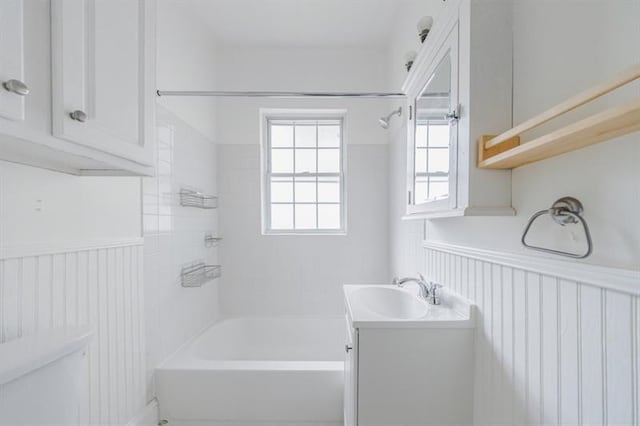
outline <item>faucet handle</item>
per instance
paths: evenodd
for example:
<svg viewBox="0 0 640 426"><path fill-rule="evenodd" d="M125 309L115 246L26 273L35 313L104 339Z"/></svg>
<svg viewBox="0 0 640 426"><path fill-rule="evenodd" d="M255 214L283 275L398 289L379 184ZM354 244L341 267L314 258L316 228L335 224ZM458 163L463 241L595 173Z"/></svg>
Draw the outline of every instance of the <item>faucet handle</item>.
<svg viewBox="0 0 640 426"><path fill-rule="evenodd" d="M429 282L429 291L428 302L433 305L439 305L440 303L440 298L438 294L438 290L443 287L441 284L434 282Z"/></svg>
<svg viewBox="0 0 640 426"><path fill-rule="evenodd" d="M392 285L399 286L400 284L400 279L398 277L394 277L392 281Z"/></svg>
<svg viewBox="0 0 640 426"><path fill-rule="evenodd" d="M419 272L417 274L421 281L424 281L422 282L426 283L426 281L423 275Z"/></svg>
<svg viewBox="0 0 640 426"><path fill-rule="evenodd" d="M441 288L444 286L436 282L432 281L430 281L428 285L430 291L436 291Z"/></svg>

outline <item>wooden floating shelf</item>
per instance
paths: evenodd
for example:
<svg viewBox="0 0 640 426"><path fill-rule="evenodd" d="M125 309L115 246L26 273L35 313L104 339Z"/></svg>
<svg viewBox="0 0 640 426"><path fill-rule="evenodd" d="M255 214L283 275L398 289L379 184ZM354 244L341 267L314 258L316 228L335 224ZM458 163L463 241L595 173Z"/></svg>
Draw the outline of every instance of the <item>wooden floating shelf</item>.
<svg viewBox="0 0 640 426"><path fill-rule="evenodd" d="M523 144L520 143L520 134L589 102L630 82L640 78L640 63L611 79L585 91L550 109L497 136L485 135L480 138L478 150L478 167L492 169L509 169L555 156L640 130L640 97L622 105L611 108L556 130Z"/></svg>

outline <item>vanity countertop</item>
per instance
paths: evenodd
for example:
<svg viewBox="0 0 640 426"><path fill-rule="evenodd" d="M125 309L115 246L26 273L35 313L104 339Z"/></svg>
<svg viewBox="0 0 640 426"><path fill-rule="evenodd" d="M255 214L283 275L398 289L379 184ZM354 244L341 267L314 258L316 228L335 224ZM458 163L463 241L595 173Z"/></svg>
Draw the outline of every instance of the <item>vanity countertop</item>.
<svg viewBox="0 0 640 426"><path fill-rule="evenodd" d="M437 305L431 305L423 298L418 296L413 287L402 288L392 285L344 285L345 306L348 319L354 328L471 328L475 327L474 314L474 306L472 302L442 288L440 290L441 303Z"/></svg>

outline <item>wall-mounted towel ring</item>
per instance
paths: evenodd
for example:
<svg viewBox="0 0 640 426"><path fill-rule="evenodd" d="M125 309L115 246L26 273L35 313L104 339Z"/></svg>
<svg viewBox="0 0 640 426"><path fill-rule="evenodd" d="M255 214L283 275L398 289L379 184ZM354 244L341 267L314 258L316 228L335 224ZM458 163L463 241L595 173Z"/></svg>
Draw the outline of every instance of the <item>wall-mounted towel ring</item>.
<svg viewBox="0 0 640 426"><path fill-rule="evenodd" d="M531 249L554 254L573 258L582 259L588 257L592 252L592 242L590 232L587 223L581 215L584 209L580 201L572 197L563 197L554 202L551 208L536 212L529 220L524 230L521 241L524 246ZM526 242L526 237L534 221L539 217L548 213L554 221L562 226L569 224L575 224L580 223L583 227L585 233L587 244L587 250L584 254L566 252L547 248L530 245Z"/></svg>

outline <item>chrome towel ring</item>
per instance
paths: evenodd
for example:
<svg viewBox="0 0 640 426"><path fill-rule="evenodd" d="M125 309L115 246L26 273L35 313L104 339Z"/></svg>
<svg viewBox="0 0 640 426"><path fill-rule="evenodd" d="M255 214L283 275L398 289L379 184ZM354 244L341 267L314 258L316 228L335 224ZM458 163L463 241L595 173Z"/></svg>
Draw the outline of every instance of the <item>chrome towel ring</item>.
<svg viewBox="0 0 640 426"><path fill-rule="evenodd" d="M581 214L584 210L581 202L575 198L571 197L563 197L554 202L551 208L536 212L529 220L524 230L521 240L522 244L527 248L549 253L579 259L587 258L592 252L593 246L589 229L587 224ZM580 223L582 226L586 237L587 245L587 249L585 253L572 253L541 247L531 245L526 242L526 237L532 225L537 218L548 213L554 221L562 226Z"/></svg>

